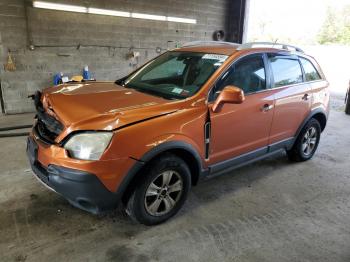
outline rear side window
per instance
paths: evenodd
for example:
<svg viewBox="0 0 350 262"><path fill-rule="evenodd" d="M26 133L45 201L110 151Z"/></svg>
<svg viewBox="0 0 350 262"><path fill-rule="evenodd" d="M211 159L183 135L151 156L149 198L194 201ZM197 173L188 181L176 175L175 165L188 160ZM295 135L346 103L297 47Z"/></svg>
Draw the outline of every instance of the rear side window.
<svg viewBox="0 0 350 262"><path fill-rule="evenodd" d="M269 59L271 66L274 79L274 85L275 87L279 87L289 85L300 83L303 81L302 72L299 61L296 59L292 57L286 56L269 56Z"/></svg>
<svg viewBox="0 0 350 262"><path fill-rule="evenodd" d="M300 61L303 67L305 75L305 80L308 81L312 81L319 80L321 79L320 75L317 71L313 64L308 60L304 58L300 57Z"/></svg>

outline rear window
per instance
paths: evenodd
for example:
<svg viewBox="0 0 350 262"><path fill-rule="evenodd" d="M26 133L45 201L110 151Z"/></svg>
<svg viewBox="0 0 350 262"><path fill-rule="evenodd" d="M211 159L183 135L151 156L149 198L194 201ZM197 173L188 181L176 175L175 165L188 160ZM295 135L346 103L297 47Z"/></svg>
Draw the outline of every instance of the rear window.
<svg viewBox="0 0 350 262"><path fill-rule="evenodd" d="M304 70L305 76L305 80L308 81L312 81L319 80L321 79L320 75L317 71L313 64L308 60L304 58L300 57L300 60Z"/></svg>
<svg viewBox="0 0 350 262"><path fill-rule="evenodd" d="M302 71L298 60L291 57L285 56L287 57L279 56L270 56L269 59L271 65L274 78L274 84L275 87L279 87L289 85L300 83L303 81L302 75Z"/></svg>

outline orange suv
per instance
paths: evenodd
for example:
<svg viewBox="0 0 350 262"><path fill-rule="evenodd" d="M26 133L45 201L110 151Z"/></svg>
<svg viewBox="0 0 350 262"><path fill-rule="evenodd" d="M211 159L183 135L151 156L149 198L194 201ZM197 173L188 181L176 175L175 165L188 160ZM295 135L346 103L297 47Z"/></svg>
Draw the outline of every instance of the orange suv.
<svg viewBox="0 0 350 262"><path fill-rule="evenodd" d="M329 85L316 61L296 47L272 43L250 43L241 45L222 42L192 42L180 48L164 53L125 77L114 82L99 82L69 83L45 89L43 93L37 92L34 97L37 113L34 126L27 143L27 152L34 174L45 186L63 196L74 206L93 213L100 213L114 208L122 202L130 218L147 225L159 224L176 214L184 203L192 186L196 185L199 179L223 173L248 163L285 151L290 159L296 161L309 160L314 155L327 121L329 110Z"/></svg>

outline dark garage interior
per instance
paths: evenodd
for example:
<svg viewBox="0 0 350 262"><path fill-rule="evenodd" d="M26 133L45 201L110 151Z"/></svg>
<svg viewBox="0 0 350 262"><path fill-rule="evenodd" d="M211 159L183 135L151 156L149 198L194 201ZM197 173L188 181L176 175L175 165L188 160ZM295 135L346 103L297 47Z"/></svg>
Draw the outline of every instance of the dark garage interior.
<svg viewBox="0 0 350 262"><path fill-rule="evenodd" d="M339 62L341 67L349 68L350 42L318 44L276 36L272 40L259 31L263 36L256 37L251 30L254 20L256 0L133 0L83 0L38 1L24 0L0 0L0 104L0 261L137 261L311 261L350 261L350 153L350 134L349 109L344 103L350 77L334 64ZM298 45L318 59L330 84L330 114L316 153L310 161L290 162L285 151L216 176L202 179L196 186L192 186L182 209L165 223L153 226L142 225L130 219L123 205L103 214L91 214L72 205L62 196L47 189L35 179L27 154L27 140L35 115L39 114L31 96L37 91L54 85L56 77L67 78L88 74L91 79L99 81L114 81L129 74L157 56L193 41L208 41L237 43L236 47L245 42L272 42L289 41ZM277 12L288 7L288 2L277 8L268 0L268 11ZM278 21L261 22L261 27L267 28ZM90 85L96 81L85 81L75 86ZM129 140L130 146L140 138L136 137ZM75 11L61 10L67 7L75 7ZM312 9L307 10L315 16L320 15ZM235 122L234 129L245 125ZM159 132L159 126L155 126L153 133ZM132 159L139 163L144 159ZM148 112L139 111L140 116ZM83 71L88 65L88 72ZM69 114L76 114L72 109Z"/></svg>

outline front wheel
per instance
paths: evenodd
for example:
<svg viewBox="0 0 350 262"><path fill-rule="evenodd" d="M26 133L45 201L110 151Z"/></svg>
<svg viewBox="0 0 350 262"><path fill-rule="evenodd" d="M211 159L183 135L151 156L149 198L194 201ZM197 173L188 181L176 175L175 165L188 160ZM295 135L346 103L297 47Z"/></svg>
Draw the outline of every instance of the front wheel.
<svg viewBox="0 0 350 262"><path fill-rule="evenodd" d="M167 220L178 212L183 205L187 197L191 184L191 176L190 171L186 163L180 158L171 154L167 154L153 161L152 162L146 172L145 176L139 183L127 203L126 211L133 220L146 225L154 225L159 224Z"/></svg>
<svg viewBox="0 0 350 262"><path fill-rule="evenodd" d="M312 118L303 128L298 136L292 149L287 152L289 159L297 162L306 161L312 158L318 146L320 140L321 132L321 128L319 123L316 119Z"/></svg>

